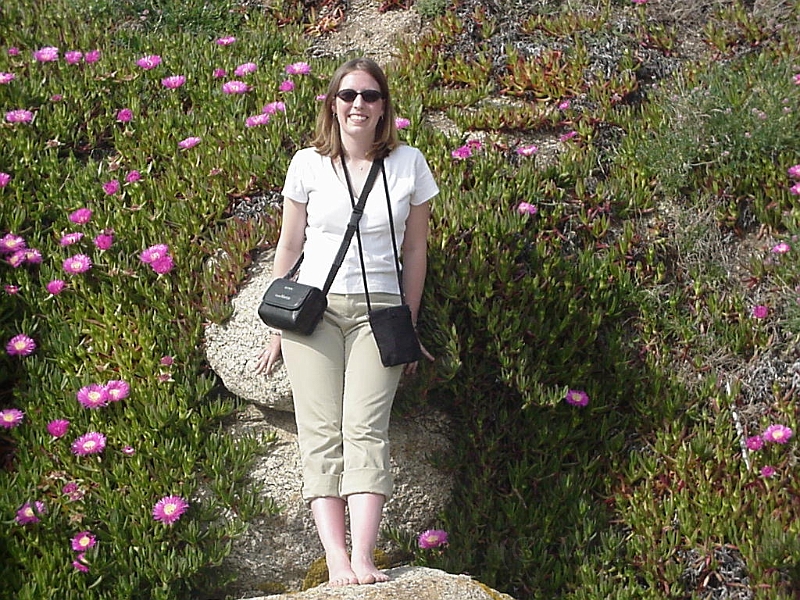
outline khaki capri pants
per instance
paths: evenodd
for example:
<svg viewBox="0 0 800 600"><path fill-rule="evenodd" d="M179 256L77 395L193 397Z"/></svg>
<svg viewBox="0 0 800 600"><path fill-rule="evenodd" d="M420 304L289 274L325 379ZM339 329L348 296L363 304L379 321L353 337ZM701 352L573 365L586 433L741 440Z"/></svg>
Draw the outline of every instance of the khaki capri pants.
<svg viewBox="0 0 800 600"><path fill-rule="evenodd" d="M391 410L403 366L383 367L369 324L365 296L361 294L344 295L328 294L328 309L312 335L304 336L286 331L282 337L282 351L292 389L303 473L303 499L309 501L318 497L345 497L358 493L378 493L389 499L394 488L390 471L388 430ZM400 304L399 295L372 293L370 297L372 309Z"/></svg>

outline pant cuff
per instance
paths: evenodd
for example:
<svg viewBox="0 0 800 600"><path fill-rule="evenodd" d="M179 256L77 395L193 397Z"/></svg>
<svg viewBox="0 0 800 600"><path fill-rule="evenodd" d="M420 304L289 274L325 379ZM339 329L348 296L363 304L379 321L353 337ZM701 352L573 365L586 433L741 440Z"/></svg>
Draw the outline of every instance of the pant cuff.
<svg viewBox="0 0 800 600"><path fill-rule="evenodd" d="M384 495L388 501L393 493L393 478L391 474L388 470L366 468L345 471L342 475L340 493L342 497L346 497L352 494L363 493L374 493Z"/></svg>

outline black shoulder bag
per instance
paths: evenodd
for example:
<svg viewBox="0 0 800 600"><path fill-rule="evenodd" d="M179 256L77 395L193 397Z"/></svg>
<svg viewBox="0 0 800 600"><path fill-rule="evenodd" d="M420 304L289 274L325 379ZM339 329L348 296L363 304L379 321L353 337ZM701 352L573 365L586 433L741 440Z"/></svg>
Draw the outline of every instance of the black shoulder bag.
<svg viewBox="0 0 800 600"><path fill-rule="evenodd" d="M381 309L372 310L370 302L365 265L359 232L357 239L366 299L372 333L378 347L382 363L386 367L416 362L422 358L422 351L412 319L410 307L405 303L399 257L393 220L393 216L385 168L381 165L382 175L387 203L388 213L395 264L402 304ZM350 192L352 205L354 200L348 172L345 166L345 174Z"/></svg>
<svg viewBox="0 0 800 600"><path fill-rule="evenodd" d="M341 265L362 214L367 197L373 186L378 171L382 164L382 160L375 160L372 165L358 203L353 203L352 190L350 192L353 209L344 237L322 290L316 287L299 283L293 280L305 255L300 256L294 265L284 277L274 279L264 294L258 310L259 316L264 323L271 327L307 335L312 333L321 319L327 307L327 294ZM350 189L349 175L345 175Z"/></svg>

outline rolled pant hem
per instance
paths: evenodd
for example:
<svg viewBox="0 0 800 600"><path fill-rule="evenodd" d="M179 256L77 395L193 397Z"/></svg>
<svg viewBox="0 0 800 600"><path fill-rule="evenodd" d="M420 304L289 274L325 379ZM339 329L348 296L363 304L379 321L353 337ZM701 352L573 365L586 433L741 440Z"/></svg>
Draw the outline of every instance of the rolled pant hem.
<svg viewBox="0 0 800 600"><path fill-rule="evenodd" d="M382 469L366 468L345 471L342 475L340 493L343 498L353 494L366 493L372 493L384 495L387 501L391 498L393 490L393 478L390 472Z"/></svg>
<svg viewBox="0 0 800 600"><path fill-rule="evenodd" d="M320 497L341 497L340 491L341 479L341 475L323 475L305 476L303 485L302 494L305 501L309 502L315 498Z"/></svg>

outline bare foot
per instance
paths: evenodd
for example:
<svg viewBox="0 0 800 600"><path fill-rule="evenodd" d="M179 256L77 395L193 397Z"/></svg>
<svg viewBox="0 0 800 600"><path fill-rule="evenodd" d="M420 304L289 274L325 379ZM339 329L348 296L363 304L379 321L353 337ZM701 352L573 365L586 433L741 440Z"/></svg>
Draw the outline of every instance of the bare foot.
<svg viewBox="0 0 800 600"><path fill-rule="evenodd" d="M355 585L359 583L359 579L351 566L349 558L345 552L344 554L334 556L326 555L326 563L328 567L329 580L328 585L335 587L340 587L350 585Z"/></svg>
<svg viewBox="0 0 800 600"><path fill-rule="evenodd" d="M354 555L352 561L352 568L357 577L359 584L371 584L389 581L389 576L375 566L371 556L364 556L360 557Z"/></svg>

